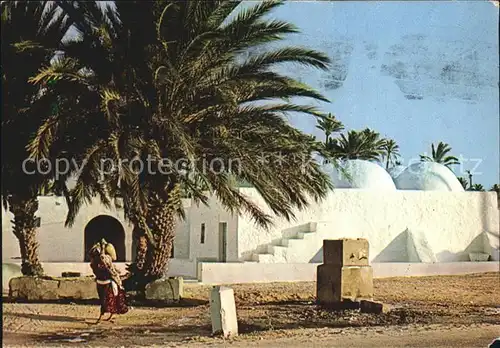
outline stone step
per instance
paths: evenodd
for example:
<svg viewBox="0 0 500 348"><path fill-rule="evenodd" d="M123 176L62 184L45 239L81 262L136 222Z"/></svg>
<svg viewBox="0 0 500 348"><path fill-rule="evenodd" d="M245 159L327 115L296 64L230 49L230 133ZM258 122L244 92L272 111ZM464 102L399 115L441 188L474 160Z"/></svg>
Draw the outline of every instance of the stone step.
<svg viewBox="0 0 500 348"><path fill-rule="evenodd" d="M266 263L287 263L289 258L293 258L289 248L295 248L292 250L296 251L308 246L301 243L310 243L319 237L317 236L318 223L314 222L310 222L299 226L298 225L296 231L289 231L289 234L284 233L284 238L277 241L278 245L274 244L269 244L252 255L252 261Z"/></svg>
<svg viewBox="0 0 500 348"><path fill-rule="evenodd" d="M317 237L316 236L316 232L299 232L295 238L283 238L281 241L281 245L284 246L289 246L293 244L297 244L297 242L303 241L308 241L312 240ZM290 243L288 242L291 241Z"/></svg>
<svg viewBox="0 0 500 348"><path fill-rule="evenodd" d="M270 254L253 254L253 260L254 260L259 263L273 263L275 262L275 258L274 255Z"/></svg>
<svg viewBox="0 0 500 348"><path fill-rule="evenodd" d="M268 245L267 249L268 253L273 255L276 256L282 255L287 253L286 252L287 246L279 245Z"/></svg>
<svg viewBox="0 0 500 348"><path fill-rule="evenodd" d="M317 236L317 232L315 231L311 231L307 232L299 232L297 236L298 239L306 239L308 240L313 239Z"/></svg>
<svg viewBox="0 0 500 348"><path fill-rule="evenodd" d="M306 242L302 239L285 239L287 240L282 240L283 247L284 246L290 248L296 247L300 247L301 243L302 244Z"/></svg>

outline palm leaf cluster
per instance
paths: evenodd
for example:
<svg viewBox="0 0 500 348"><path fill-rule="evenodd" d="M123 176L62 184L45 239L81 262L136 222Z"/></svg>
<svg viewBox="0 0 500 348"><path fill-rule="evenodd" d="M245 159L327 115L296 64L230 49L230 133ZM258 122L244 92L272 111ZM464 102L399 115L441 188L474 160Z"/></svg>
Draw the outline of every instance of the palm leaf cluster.
<svg viewBox="0 0 500 348"><path fill-rule="evenodd" d="M324 132L325 136L325 141L322 147L327 162L331 162L327 159L343 160L354 159L358 159L381 162L385 159L387 170L390 165L395 165L399 156L399 147L394 140L381 138L380 134L368 128L361 131L351 130L337 137L332 137L333 134L342 132L345 128L341 121L331 114L326 115L328 116L320 117L319 116L316 127Z"/></svg>
<svg viewBox="0 0 500 348"><path fill-rule="evenodd" d="M447 167L460 164L459 160L457 157L449 155L451 148L448 144L441 142L440 141L436 147L431 143L431 156L425 155L420 155L421 161L436 162L444 165Z"/></svg>
<svg viewBox="0 0 500 348"><path fill-rule="evenodd" d="M357 159L372 161L377 161L381 159L384 153L384 148L386 140L380 137L380 134L368 128L361 131L351 130L346 133L348 134L340 134L340 137L332 139L326 145L328 150L332 157L340 160Z"/></svg>
<svg viewBox="0 0 500 348"><path fill-rule="evenodd" d="M335 116L330 113L326 116L318 119L316 127L317 128L323 131L325 135L325 144L328 144L331 138L332 134L340 132L344 130L344 126L341 121L338 120Z"/></svg>
<svg viewBox="0 0 500 348"><path fill-rule="evenodd" d="M72 20L80 35L78 39L64 43L53 62L42 67L30 80L56 108L46 113L28 145L32 158L66 159L75 165L59 181L77 175L75 188L65 192L70 209L66 224L71 224L82 205L96 197L109 206L114 195L123 197L125 214L153 246L146 262L155 270L150 274L160 276L165 273L175 228L174 213L181 213L180 196L187 195L204 204L211 192L232 212L249 214L259 225L268 226L272 222L270 212L289 219L293 218L293 209L306 207L310 199L322 199L331 187L329 180L312 158L315 142L307 135L293 128L285 119L288 111L323 117L315 107L289 102L294 96L326 101L323 96L308 86L275 71L276 64L291 63L326 69L330 61L324 54L306 48L288 47L265 50L250 56L243 55L246 51L260 45L272 43L297 30L292 24L265 18L282 1L265 1L230 16L241 1L194 1L116 2L114 9L108 5L103 8L96 2L61 1L60 6ZM248 183L257 189L267 203L269 211L257 205L239 191L234 181ZM187 162L187 166L169 166L158 169L166 160L170 163ZM150 165L153 170L140 169L140 162ZM109 165L103 168L103 159Z"/></svg>

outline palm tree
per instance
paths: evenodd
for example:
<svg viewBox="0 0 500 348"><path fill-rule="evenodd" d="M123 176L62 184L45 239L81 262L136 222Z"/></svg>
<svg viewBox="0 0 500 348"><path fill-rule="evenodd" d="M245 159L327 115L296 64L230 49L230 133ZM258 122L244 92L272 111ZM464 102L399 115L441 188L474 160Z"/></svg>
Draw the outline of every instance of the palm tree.
<svg viewBox="0 0 500 348"><path fill-rule="evenodd" d="M450 166L460 164L460 163L457 157L448 155L452 148L448 144L441 142L439 142L436 149L434 145L435 144L431 144L431 157L424 155L420 155L421 160L422 162L426 161L439 163L444 165L449 168Z"/></svg>
<svg viewBox="0 0 500 348"><path fill-rule="evenodd" d="M382 147L383 151L384 151L383 156L385 157L386 161L386 170L389 169L389 166L396 162L400 155L399 152L399 147L394 140L390 139L386 139Z"/></svg>
<svg viewBox="0 0 500 348"><path fill-rule="evenodd" d="M470 187L469 191L485 191L484 187L482 186L484 185L478 184L474 184Z"/></svg>
<svg viewBox="0 0 500 348"><path fill-rule="evenodd" d="M328 115L324 117L318 118L316 128L317 128L321 130L325 133L325 144L329 144L330 136L335 133L340 132L344 130L344 126L341 121L337 120L335 116L330 113Z"/></svg>
<svg viewBox="0 0 500 348"><path fill-rule="evenodd" d="M42 84L57 78L57 84L52 89L67 96L58 119L46 122L50 132L73 142L71 146L40 131L30 145L34 157L46 152L75 156L84 165L75 187L68 195L71 209L67 221L69 225L83 203L98 194L105 204L110 204L108 197L119 192L123 198L125 215L136 225L141 242L141 259L132 270L148 281L162 276L166 273L174 236L176 215L183 213L180 201L182 192L191 196L194 201L206 203L208 196L206 186L233 214L248 212L261 226L269 226L273 219L233 185L233 178L253 185L276 215L291 219L295 208L305 208L310 198L319 200L332 188L329 180L311 156L316 145L309 136L292 127L284 116L289 112L299 112L318 116L322 114L313 107L289 103L292 97L308 97L318 100L328 100L306 85L272 71L275 64L292 63L323 69L328 67L329 59L320 52L294 47L267 50L243 60L239 54L258 45L280 40L284 34L298 32L295 27L285 22L264 19L267 14L283 2L265 1L226 21L240 1L131 2L116 2L116 9L100 15L95 3L79 3L77 8L68 2L61 4L66 12L75 18L76 24L83 34L80 42L64 49L65 56L54 65L44 68L33 81ZM185 168L170 167L168 173L141 171L135 172L125 164L102 175L100 160L105 157L113 160L138 158L157 167L166 157L173 163L182 160L189 160L188 176ZM206 163L215 163L217 174L205 168ZM283 102L261 103L270 99L282 99ZM74 111L81 109L80 115L75 123ZM57 86L64 83L64 90Z"/></svg>
<svg viewBox="0 0 500 348"><path fill-rule="evenodd" d="M383 152L383 146L385 142L378 133L367 128L359 132L354 130L349 131L346 136L342 133L338 139L330 139L330 143L327 144L327 148L333 158L345 160L346 159L360 159L372 161L379 160Z"/></svg>
<svg viewBox="0 0 500 348"><path fill-rule="evenodd" d="M1 2L2 20L2 31L1 35L2 49L1 69L2 73L2 132L1 136L2 158L2 205L13 214L13 231L19 242L22 262L21 270L24 275L43 275L43 269L38 257L37 228L37 218L35 214L38 209L37 195L48 186L48 177L36 172L32 172L32 166L22 167L29 155L25 147L32 135L44 121L40 116L50 109L50 102L39 87L28 82L29 78L35 75L43 64L47 64L54 55L71 23L67 18L57 11L57 6L51 2L27 2Z"/></svg>
<svg viewBox="0 0 500 348"><path fill-rule="evenodd" d="M323 163L326 164L330 163L328 152L329 145L331 147L332 140L331 135L338 132L342 131L344 129L344 125L338 120L337 120L335 116L330 113L327 116L318 118L316 128L322 130L325 134L325 142L319 146L323 149L319 152L327 154L324 157Z"/></svg>

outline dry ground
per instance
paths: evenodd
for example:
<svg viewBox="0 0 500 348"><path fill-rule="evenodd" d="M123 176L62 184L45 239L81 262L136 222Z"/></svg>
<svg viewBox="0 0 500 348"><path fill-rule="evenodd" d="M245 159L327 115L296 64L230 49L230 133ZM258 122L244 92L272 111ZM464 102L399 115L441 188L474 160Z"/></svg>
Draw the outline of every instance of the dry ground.
<svg viewBox="0 0 500 348"><path fill-rule="evenodd" d="M461 276L391 278L375 280L375 299L394 305L393 311L383 315L362 314L357 311L332 312L320 309L314 304L315 286L314 282L296 283L248 284L230 285L234 289L237 306L240 336L230 341L210 337L211 331L208 298L211 287L194 284L186 284L184 306L161 308L133 307L129 313L116 319L114 323L105 322L96 326L91 324L98 314L98 306L67 304L25 304L3 303L3 346L107 346L111 347L156 345L161 346L227 346L244 347L257 345L261 347L299 347L313 345L319 347L400 347L404 346L413 347L485 347L496 336L500 336L500 272Z"/></svg>

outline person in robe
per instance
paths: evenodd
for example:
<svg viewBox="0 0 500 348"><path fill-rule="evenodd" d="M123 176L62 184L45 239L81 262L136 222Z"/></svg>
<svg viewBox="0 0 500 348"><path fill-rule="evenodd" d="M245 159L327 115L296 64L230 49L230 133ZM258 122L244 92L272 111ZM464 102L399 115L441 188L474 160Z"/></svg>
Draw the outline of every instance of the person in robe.
<svg viewBox="0 0 500 348"><path fill-rule="evenodd" d="M100 302L100 315L96 323L99 323L105 313L109 313L110 317L104 320L110 321L114 314L124 314L128 312L125 293L119 271L116 268L113 263L117 258L114 246L103 239L91 248L89 252L90 260L90 265L96 278L96 282L97 290Z"/></svg>

